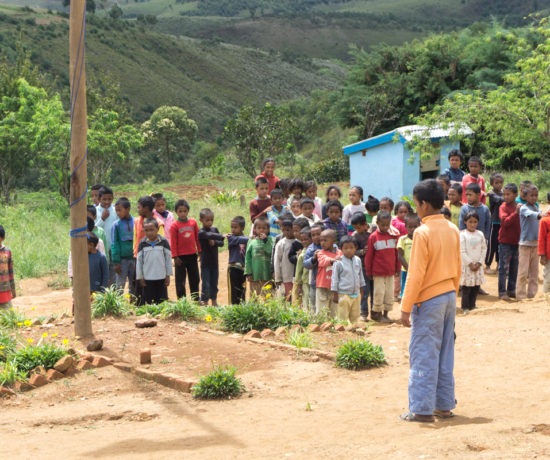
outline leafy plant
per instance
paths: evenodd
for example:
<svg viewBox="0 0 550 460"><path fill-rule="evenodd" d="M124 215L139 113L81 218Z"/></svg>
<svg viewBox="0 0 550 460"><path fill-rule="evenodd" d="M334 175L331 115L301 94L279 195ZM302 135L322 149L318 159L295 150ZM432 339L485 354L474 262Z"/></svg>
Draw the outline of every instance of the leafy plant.
<svg viewBox="0 0 550 460"><path fill-rule="evenodd" d="M299 349L304 348L311 348L314 346L314 342L313 338L309 332L310 331L301 332L295 330L287 337L287 342L292 345Z"/></svg>
<svg viewBox="0 0 550 460"><path fill-rule="evenodd" d="M162 317L175 317L180 318L183 320L187 320L195 318L199 318L201 315L201 311L198 304L194 301L187 298L187 297L183 297L174 302L165 302L162 312Z"/></svg>
<svg viewBox="0 0 550 460"><path fill-rule="evenodd" d="M141 305L134 308L135 314L138 316L140 316L148 314L152 316L156 316L160 314L162 314L163 310L165 307L166 303L164 302L160 304L151 304Z"/></svg>
<svg viewBox="0 0 550 460"><path fill-rule="evenodd" d="M9 310L4 310L0 311L0 327L3 327L13 329L19 327L23 325L25 321L25 317L23 313L18 310L14 308L10 308Z"/></svg>
<svg viewBox="0 0 550 460"><path fill-rule="evenodd" d="M0 386L9 385L13 385L16 381L21 380L26 380L28 373L20 370L14 360L6 361L7 362L0 363Z"/></svg>
<svg viewBox="0 0 550 460"><path fill-rule="evenodd" d="M347 158L338 158L324 161L317 163L306 169L305 178L307 180L313 179L320 183L329 183L338 181L349 180L349 163Z"/></svg>
<svg viewBox="0 0 550 460"><path fill-rule="evenodd" d="M16 341L6 333L0 330L0 362L7 361L9 356L15 351L16 347Z"/></svg>
<svg viewBox="0 0 550 460"><path fill-rule="evenodd" d="M33 345L27 345L14 352L12 361L19 371L28 373L37 366L42 366L47 369L52 368L58 360L67 354L67 350L56 345L48 343Z"/></svg>
<svg viewBox="0 0 550 460"><path fill-rule="evenodd" d="M222 399L237 396L244 391L244 386L241 381L236 375L236 368L232 366L228 366L224 367L218 366L205 376L201 377L197 385L192 388L193 397L200 399Z"/></svg>
<svg viewBox="0 0 550 460"><path fill-rule="evenodd" d="M117 285L113 285L102 292L98 292L94 294L94 298L92 304L92 314L93 318L107 316L109 315L119 317L128 315L129 309L129 304L124 295L122 290L118 289Z"/></svg>
<svg viewBox="0 0 550 460"><path fill-rule="evenodd" d="M239 201L240 195L237 190L230 191L226 191L222 190L215 194L213 197L207 196L207 198L212 198L216 203L221 205L226 204L234 203Z"/></svg>
<svg viewBox="0 0 550 460"><path fill-rule="evenodd" d="M379 367L385 365L387 362L382 347L378 345L374 345L370 342L366 340L350 340L343 344L338 350L336 358L336 365L347 369L356 370L372 367Z"/></svg>

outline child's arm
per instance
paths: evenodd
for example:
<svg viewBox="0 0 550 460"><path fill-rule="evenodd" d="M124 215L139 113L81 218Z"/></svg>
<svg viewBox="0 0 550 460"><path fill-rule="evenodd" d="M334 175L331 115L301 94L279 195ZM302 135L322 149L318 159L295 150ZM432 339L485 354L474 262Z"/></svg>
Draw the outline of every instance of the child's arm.
<svg viewBox="0 0 550 460"><path fill-rule="evenodd" d="M505 203L504 203L500 205L499 210L499 216L501 223L501 227L507 228L513 225L515 221L517 213L515 212L508 214L507 213L505 209Z"/></svg>
<svg viewBox="0 0 550 460"><path fill-rule="evenodd" d="M464 217L466 213L466 211L465 213L466 207L464 206L462 206L459 215L459 230L464 230L466 227L464 223Z"/></svg>
<svg viewBox="0 0 550 460"><path fill-rule="evenodd" d="M317 262L314 258L314 255L315 251L313 246L307 248L304 256L304 260L303 264L305 268L311 270L315 268Z"/></svg>
<svg viewBox="0 0 550 460"><path fill-rule="evenodd" d="M289 252L288 257L289 261L294 265L298 264L297 263L298 258L299 246L295 244L293 244Z"/></svg>
<svg viewBox="0 0 550 460"><path fill-rule="evenodd" d="M484 264L486 258L487 248L487 240L484 238L482 238L482 249L479 260L477 262L480 266Z"/></svg>
<svg viewBox="0 0 550 460"><path fill-rule="evenodd" d="M462 233L460 235L460 250L462 262L463 266L469 266L470 264L475 262L469 255L467 251L467 242L466 235Z"/></svg>
<svg viewBox="0 0 550 460"><path fill-rule="evenodd" d="M13 263L11 251L9 252L8 263L8 276L12 298L16 298L16 288L14 274Z"/></svg>
<svg viewBox="0 0 550 460"><path fill-rule="evenodd" d="M120 242L118 239L117 224L114 224L111 229L111 262L113 263L115 272L119 274L121 273L121 269L120 262L121 259L120 254Z"/></svg>
<svg viewBox="0 0 550 460"><path fill-rule="evenodd" d="M283 249L283 245L281 241L275 248L274 263L274 274L275 274L274 278L276 283L281 283L283 280L282 275Z"/></svg>
<svg viewBox="0 0 550 460"><path fill-rule="evenodd" d="M245 262L244 275L247 276L251 276L252 274L252 245L248 245L246 250L245 257Z"/></svg>
<svg viewBox="0 0 550 460"><path fill-rule="evenodd" d="M295 278L295 284L299 286L303 285L302 284L302 277L305 269L303 263L304 258L299 256L298 256L296 265Z"/></svg>
<svg viewBox="0 0 550 460"><path fill-rule="evenodd" d="M165 269L166 273L165 286L169 286L170 282L170 276L173 274L172 263L171 253L168 241L166 241L166 245L163 246L163 251L165 262Z"/></svg>
<svg viewBox="0 0 550 460"><path fill-rule="evenodd" d="M198 225L195 221L194 229L194 233L196 249L197 253L200 254L201 252L201 247L199 243L198 235L199 231Z"/></svg>
<svg viewBox="0 0 550 460"><path fill-rule="evenodd" d="M425 282L424 278L429 260L428 245L425 237L417 232L414 233L413 240L406 286L402 300L401 308L403 324L406 326L410 326L410 313L414 304L419 298L419 294Z"/></svg>
<svg viewBox="0 0 550 460"><path fill-rule="evenodd" d="M404 256L404 251L401 247L399 248L398 249L398 259L401 264L406 271L408 268L408 264L405 259Z"/></svg>
<svg viewBox="0 0 550 460"><path fill-rule="evenodd" d="M486 205L485 207L485 215L486 213L485 226L483 230L482 230L486 239L490 239L491 227L491 214L488 207Z"/></svg>
<svg viewBox="0 0 550 460"><path fill-rule="evenodd" d="M337 293L338 289L341 271L342 266L340 261L337 261L334 265L331 280L331 291Z"/></svg>
<svg viewBox="0 0 550 460"><path fill-rule="evenodd" d="M319 267L328 267L332 265L335 261L335 258L333 258L321 253L319 253L317 258Z"/></svg>
<svg viewBox="0 0 550 460"><path fill-rule="evenodd" d="M143 273L143 252L144 251L140 250L137 255L136 262L136 280L141 280L144 278Z"/></svg>
<svg viewBox="0 0 550 460"><path fill-rule="evenodd" d="M373 261L374 255L374 240L372 236L372 234L367 243L367 251L365 255L365 271L369 279L372 279L373 275L372 274Z"/></svg>

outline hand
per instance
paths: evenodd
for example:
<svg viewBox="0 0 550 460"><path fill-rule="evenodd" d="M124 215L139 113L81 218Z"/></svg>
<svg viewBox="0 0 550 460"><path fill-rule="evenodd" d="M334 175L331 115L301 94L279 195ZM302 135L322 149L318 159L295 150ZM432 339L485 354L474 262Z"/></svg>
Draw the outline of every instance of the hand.
<svg viewBox="0 0 550 460"><path fill-rule="evenodd" d="M146 287L146 281L144 279L140 279L142 280L139 280L140 284L140 286L145 287Z"/></svg>
<svg viewBox="0 0 550 460"><path fill-rule="evenodd" d="M470 262L469 267L472 271L476 271L477 270L476 263L471 263Z"/></svg>
<svg viewBox="0 0 550 460"><path fill-rule="evenodd" d="M215 246L215 241L213 240L208 240L208 242L211 247Z"/></svg>
<svg viewBox="0 0 550 460"><path fill-rule="evenodd" d="M402 263L403 268L405 268L405 270L408 270L408 263Z"/></svg>
<svg viewBox="0 0 550 460"><path fill-rule="evenodd" d="M401 315L401 321L403 326L406 327L411 327L410 316L411 315L410 312L403 312L402 310Z"/></svg>
<svg viewBox="0 0 550 460"><path fill-rule="evenodd" d="M16 291L15 289L11 291L12 297L12 298L16 298ZM72 277L71 280L72 282Z"/></svg>
<svg viewBox="0 0 550 460"><path fill-rule="evenodd" d="M167 287L170 285L170 276L167 276L165 280L164 286Z"/></svg>
<svg viewBox="0 0 550 460"><path fill-rule="evenodd" d="M395 274L395 276L399 276L400 275L400 271L396 271Z"/></svg>
<svg viewBox="0 0 550 460"><path fill-rule="evenodd" d="M228 238L233 235L229 233L228 234L224 234L223 236L224 238Z"/></svg>
<svg viewBox="0 0 550 460"><path fill-rule="evenodd" d="M254 281L252 279L252 275L246 275L246 279L250 282Z"/></svg>
<svg viewBox="0 0 550 460"><path fill-rule="evenodd" d="M102 212L102 216L101 217L104 222L110 215L110 213L108 209L106 209Z"/></svg>
<svg viewBox="0 0 550 460"><path fill-rule="evenodd" d="M316 250L314 253L313 259L316 260L317 260L318 256L318 255L320 252L320 250Z"/></svg>
<svg viewBox="0 0 550 460"><path fill-rule="evenodd" d="M367 275L367 278L372 281L373 280L373 276L371 276Z"/></svg>
<svg viewBox="0 0 550 460"><path fill-rule="evenodd" d="M546 266L548 261L547 262L547 257L543 255L541 255L540 258L540 264L544 266Z"/></svg>
<svg viewBox="0 0 550 460"><path fill-rule="evenodd" d="M182 264L182 262L180 258L179 257L175 257L174 259L174 263L176 267L180 267Z"/></svg>
<svg viewBox="0 0 550 460"><path fill-rule="evenodd" d="M270 206L264 210L263 213L267 213L272 211L272 206Z"/></svg>
<svg viewBox="0 0 550 460"><path fill-rule="evenodd" d="M297 253L297 256L300 256L302 254L303 250L302 248L301 251L300 249Z"/></svg>
<svg viewBox="0 0 550 460"><path fill-rule="evenodd" d="M262 238L262 240L267 238L267 235L264 233L262 233L258 235L261 240Z"/></svg>
<svg viewBox="0 0 550 460"><path fill-rule="evenodd" d="M334 261L338 261L342 260L343 255L342 257L342 255L339 255L335 257L334 260Z"/></svg>
<svg viewBox="0 0 550 460"><path fill-rule="evenodd" d="M334 303L338 303L338 293L336 292L334 292L333 297L333 301Z"/></svg>
<svg viewBox="0 0 550 460"><path fill-rule="evenodd" d="M120 275L122 271L121 269L121 265L120 264L116 264L115 266L114 264L114 271L118 274Z"/></svg>
<svg viewBox="0 0 550 460"><path fill-rule="evenodd" d="M516 214L519 214L520 213L520 209L522 206L521 202L520 204L519 202L516 207L516 211L515 209Z"/></svg>

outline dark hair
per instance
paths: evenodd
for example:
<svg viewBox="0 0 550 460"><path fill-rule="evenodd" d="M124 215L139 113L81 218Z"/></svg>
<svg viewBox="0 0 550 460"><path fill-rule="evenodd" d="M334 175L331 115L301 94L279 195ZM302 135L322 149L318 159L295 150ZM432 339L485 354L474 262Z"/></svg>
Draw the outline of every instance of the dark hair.
<svg viewBox="0 0 550 460"><path fill-rule="evenodd" d="M389 197L382 197L380 200L380 205L383 202L387 202L392 210L393 208L394 210L394 201Z"/></svg>
<svg viewBox="0 0 550 460"><path fill-rule="evenodd" d="M152 192L151 197L154 198L155 202L159 200L163 200L166 201L166 199L162 193L153 193Z"/></svg>
<svg viewBox="0 0 550 460"><path fill-rule="evenodd" d="M481 188L479 184L475 183L471 183L466 186L466 191L471 191L477 194L480 194L481 192Z"/></svg>
<svg viewBox="0 0 550 460"><path fill-rule="evenodd" d="M293 225L295 225L301 228L305 228L310 226L309 221L304 217L300 217L296 219L295 219L293 223Z"/></svg>
<svg viewBox="0 0 550 460"><path fill-rule="evenodd" d="M326 193L326 201L328 204L329 200L329 193L333 190L335 190L338 194L339 197L343 196L339 187L334 185L331 185L327 188ZM331 200L334 201L336 200Z"/></svg>
<svg viewBox="0 0 550 460"><path fill-rule="evenodd" d="M326 210L328 214L328 210L332 207L337 207L342 213L343 207L339 200L330 200L332 201L328 201L326 205Z"/></svg>
<svg viewBox="0 0 550 460"><path fill-rule="evenodd" d="M443 181L446 185L450 186L450 179L449 175L445 174L440 174L442 175L437 176L437 180L439 180Z"/></svg>
<svg viewBox="0 0 550 460"><path fill-rule="evenodd" d="M262 215L262 216L257 217L254 222L254 226L259 223L264 223L268 225L269 228L269 223L268 218Z"/></svg>
<svg viewBox="0 0 550 460"><path fill-rule="evenodd" d="M113 190L107 186L102 186L99 190L99 198L100 198L104 195L114 195Z"/></svg>
<svg viewBox="0 0 550 460"><path fill-rule="evenodd" d="M236 216L230 220L232 223L236 223L238 225L243 229L244 229L246 225L246 221L244 217L242 216Z"/></svg>
<svg viewBox="0 0 550 460"><path fill-rule="evenodd" d="M267 158L263 160L261 165L262 173L267 163L273 162L274 164L275 162L276 161L272 158Z"/></svg>
<svg viewBox="0 0 550 460"><path fill-rule="evenodd" d="M286 228L292 228L294 222L292 220L286 219L281 222L281 228L285 227Z"/></svg>
<svg viewBox="0 0 550 460"><path fill-rule="evenodd" d="M287 219L293 220L295 219L293 214L292 214L291 210L287 208L282 211L279 216L279 220L282 220L280 221Z"/></svg>
<svg viewBox="0 0 550 460"><path fill-rule="evenodd" d="M380 201L375 197L371 195L369 195L366 204L365 202L365 207L367 211L372 212L378 212L380 207Z"/></svg>
<svg viewBox="0 0 550 460"><path fill-rule="evenodd" d="M311 228L309 227L305 227L301 229L300 232L301 235L308 235L311 239Z"/></svg>
<svg viewBox="0 0 550 460"><path fill-rule="evenodd" d="M463 189L461 184L459 183L453 183L450 187L450 189L456 190L459 195L462 196L462 193Z"/></svg>
<svg viewBox="0 0 550 460"><path fill-rule="evenodd" d="M278 188L275 188L271 191L270 196L273 197L275 195L281 195L279 196L283 197L283 192L282 190Z"/></svg>
<svg viewBox="0 0 550 460"><path fill-rule="evenodd" d="M289 189L292 193L292 189L296 187L299 187L303 193L304 189L304 184L303 180L299 178L296 178L292 180L291 181L289 185Z"/></svg>
<svg viewBox="0 0 550 460"><path fill-rule="evenodd" d="M95 224L94 219L89 216L87 216L87 231L91 233L95 226Z"/></svg>
<svg viewBox="0 0 550 460"><path fill-rule="evenodd" d="M87 236L88 243L92 243L94 246L96 248L99 241L99 238L93 233L89 232L88 231Z"/></svg>
<svg viewBox="0 0 550 460"><path fill-rule="evenodd" d="M302 198L300 201L300 207L302 207L306 204L309 204L315 207L315 204L313 200L307 197L306 198Z"/></svg>
<svg viewBox="0 0 550 460"><path fill-rule="evenodd" d="M500 180L504 181L504 178L502 174L498 173L492 173L489 180L490 182L490 184L491 186L496 179L502 179Z"/></svg>
<svg viewBox="0 0 550 460"><path fill-rule="evenodd" d="M98 191L104 186L101 184L96 184L91 186L91 191L95 191L98 190Z"/></svg>
<svg viewBox="0 0 550 460"><path fill-rule="evenodd" d="M464 217L463 222L466 223L469 219L474 218L479 221L479 216L476 210L471 210L467 212L466 213Z"/></svg>
<svg viewBox="0 0 550 460"><path fill-rule="evenodd" d="M482 161L479 157L473 156L468 160L468 164L472 163L476 163L476 162L481 166L479 167L483 167L483 165Z"/></svg>
<svg viewBox="0 0 550 460"><path fill-rule="evenodd" d="M421 224L421 220L419 216L416 213L412 212L410 213L408 213L405 217L405 221L406 225L409 221L415 220L419 225Z"/></svg>
<svg viewBox="0 0 550 460"><path fill-rule="evenodd" d="M547 192L547 201L550 202L550 192Z"/></svg>
<svg viewBox="0 0 550 460"><path fill-rule="evenodd" d="M344 244L351 243L357 248L358 246L357 241L350 236L348 235L344 235L340 240L339 247L342 248L343 248Z"/></svg>
<svg viewBox="0 0 550 460"><path fill-rule="evenodd" d="M413 195L419 203L423 202L427 203L434 209L442 209L444 202L444 193L441 184L434 179L426 179L419 183L417 183L413 189Z"/></svg>
<svg viewBox="0 0 550 460"><path fill-rule="evenodd" d="M154 208L154 199L150 196L144 196L138 199L138 202L142 207L149 208L151 212Z"/></svg>
<svg viewBox="0 0 550 460"><path fill-rule="evenodd" d="M318 223L314 223L310 228L312 231L315 228L319 228L322 232L325 228L325 226L320 222L316 222Z"/></svg>
<svg viewBox="0 0 550 460"><path fill-rule="evenodd" d="M5 230L3 226L1 224L0 226L0 238L5 238Z"/></svg>
<svg viewBox="0 0 550 460"><path fill-rule="evenodd" d="M384 220L390 220L391 222L391 215L389 212L385 211L379 211L378 215L377 216L377 221Z"/></svg>
<svg viewBox="0 0 550 460"><path fill-rule="evenodd" d="M276 184L276 188L280 188L283 193L284 196L285 191L288 191L289 189L289 185L291 181L289 178L282 178L284 179L280 179Z"/></svg>
<svg viewBox="0 0 550 460"><path fill-rule="evenodd" d="M327 234L325 235L330 235L333 240L333 241L337 241L337 235L336 231L335 231L331 229L326 229L321 232Z"/></svg>
<svg viewBox="0 0 550 460"><path fill-rule="evenodd" d="M179 207L184 207L188 209L189 212L190 208L189 203L185 200L183 199L179 199L181 200L176 201L174 209L175 209L176 213Z"/></svg>
<svg viewBox="0 0 550 460"><path fill-rule="evenodd" d="M214 214L212 210L208 208L204 208L200 210L199 214L199 218L202 219L206 217L211 215L214 216Z"/></svg>
<svg viewBox="0 0 550 460"><path fill-rule="evenodd" d="M407 208L408 213L414 212L413 211L412 207L408 201L403 200L398 202L397 202L394 208L394 213L397 214L398 210L403 206Z"/></svg>
<svg viewBox="0 0 550 460"><path fill-rule="evenodd" d="M364 224L366 224L366 217L364 213L362 212L355 212L352 216L350 222L352 226Z"/></svg>
<svg viewBox="0 0 550 460"><path fill-rule="evenodd" d="M360 186L355 185L357 186L352 186L350 189L350 191L354 189L358 191L362 200L363 196L363 188Z"/></svg>
<svg viewBox="0 0 550 460"><path fill-rule="evenodd" d="M532 182L528 180L525 180L520 183L520 190L523 187L528 186L533 184Z"/></svg>
<svg viewBox="0 0 550 460"><path fill-rule="evenodd" d="M449 161L451 157L458 156L460 159L462 163L463 160L463 155L461 151L457 149L453 149L449 152L448 157Z"/></svg>
<svg viewBox="0 0 550 460"><path fill-rule="evenodd" d="M446 217L451 218L452 216L451 211L445 206L443 206L440 211L440 213L444 215Z"/></svg>
<svg viewBox="0 0 550 460"><path fill-rule="evenodd" d="M306 191L313 187L317 187L317 185L315 181L313 180L308 181L304 182L304 191Z"/></svg>
<svg viewBox="0 0 550 460"><path fill-rule="evenodd" d="M261 176L257 178L255 182L255 188L262 184L267 184L269 183L267 179L264 177Z"/></svg>
<svg viewBox="0 0 550 460"><path fill-rule="evenodd" d="M532 184L527 187L526 188L526 193L531 193L529 192L537 191L539 190L537 186L533 184Z"/></svg>
<svg viewBox="0 0 550 460"><path fill-rule="evenodd" d="M514 194L517 195L518 193L518 188L516 184L514 183L508 183L502 188L510 191Z"/></svg>
<svg viewBox="0 0 550 460"><path fill-rule="evenodd" d="M159 228L159 225L156 219L152 218L148 218L144 220L143 226L145 226L147 224L154 224L156 228Z"/></svg>
<svg viewBox="0 0 550 460"><path fill-rule="evenodd" d="M121 206L126 209L130 209L131 205L131 204L128 198L126 197L120 197L115 204L115 206Z"/></svg>
<svg viewBox="0 0 550 460"><path fill-rule="evenodd" d="M97 210L95 206L93 205L87 205L87 212L91 214L95 217L97 216Z"/></svg>

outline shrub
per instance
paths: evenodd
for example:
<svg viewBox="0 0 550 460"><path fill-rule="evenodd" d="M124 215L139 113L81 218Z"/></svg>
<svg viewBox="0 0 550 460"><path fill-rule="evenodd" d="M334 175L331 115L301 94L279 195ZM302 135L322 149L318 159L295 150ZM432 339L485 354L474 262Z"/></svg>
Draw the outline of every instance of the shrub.
<svg viewBox="0 0 550 460"><path fill-rule="evenodd" d="M134 311L137 316L148 314L152 316L156 316L162 313L166 303L162 302L164 303L158 304L151 304L141 305L134 308Z"/></svg>
<svg viewBox="0 0 550 460"><path fill-rule="evenodd" d="M356 370L372 367L379 367L387 363L385 357L382 347L378 345L374 345L370 342L366 340L349 340L340 347L337 353L336 360L336 365L347 369Z"/></svg>
<svg viewBox="0 0 550 460"><path fill-rule="evenodd" d="M92 304L92 316L95 318L110 315L119 317L127 315L129 311L129 303L122 290L120 290L115 284L101 292L95 292Z"/></svg>
<svg viewBox="0 0 550 460"><path fill-rule="evenodd" d="M13 363L19 371L28 373L37 366L42 366L46 369L52 368L58 360L67 354L66 350L53 344L45 343L46 344L32 345L28 345L16 351L13 355Z"/></svg>
<svg viewBox="0 0 550 460"><path fill-rule="evenodd" d="M233 396L237 396L244 391L244 387L240 379L236 375L236 368L232 366L224 367L218 366L205 376L201 377L197 385L192 388L193 397L200 399L219 399L228 398Z"/></svg>
<svg viewBox="0 0 550 460"><path fill-rule="evenodd" d="M287 342L292 345L299 349L302 348L312 348L314 345L313 337L311 335L308 331L301 332L294 330L287 339Z"/></svg>
<svg viewBox="0 0 550 460"><path fill-rule="evenodd" d="M183 320L187 320L201 317L201 310L199 306L195 301L191 300L186 297L182 297L175 302L166 302L162 311L162 316L165 317L181 318Z"/></svg>
<svg viewBox="0 0 550 460"><path fill-rule="evenodd" d="M303 179L307 180L315 180L319 183L326 183L349 180L350 175L348 157L340 159L333 159L320 162L313 165L307 169Z"/></svg>
<svg viewBox="0 0 550 460"><path fill-rule="evenodd" d="M0 331L0 362L4 362L7 361L8 357L13 354L16 348L16 343L15 339L14 339L4 332Z"/></svg>
<svg viewBox="0 0 550 460"><path fill-rule="evenodd" d="M24 313L20 312L14 308L10 308L9 310L0 311L0 327L3 327L13 329L21 326L25 323L25 318Z"/></svg>
<svg viewBox="0 0 550 460"><path fill-rule="evenodd" d="M26 380L28 373L20 370L13 360L1 363L0 364L0 386L9 385L13 385L16 381L21 380Z"/></svg>

